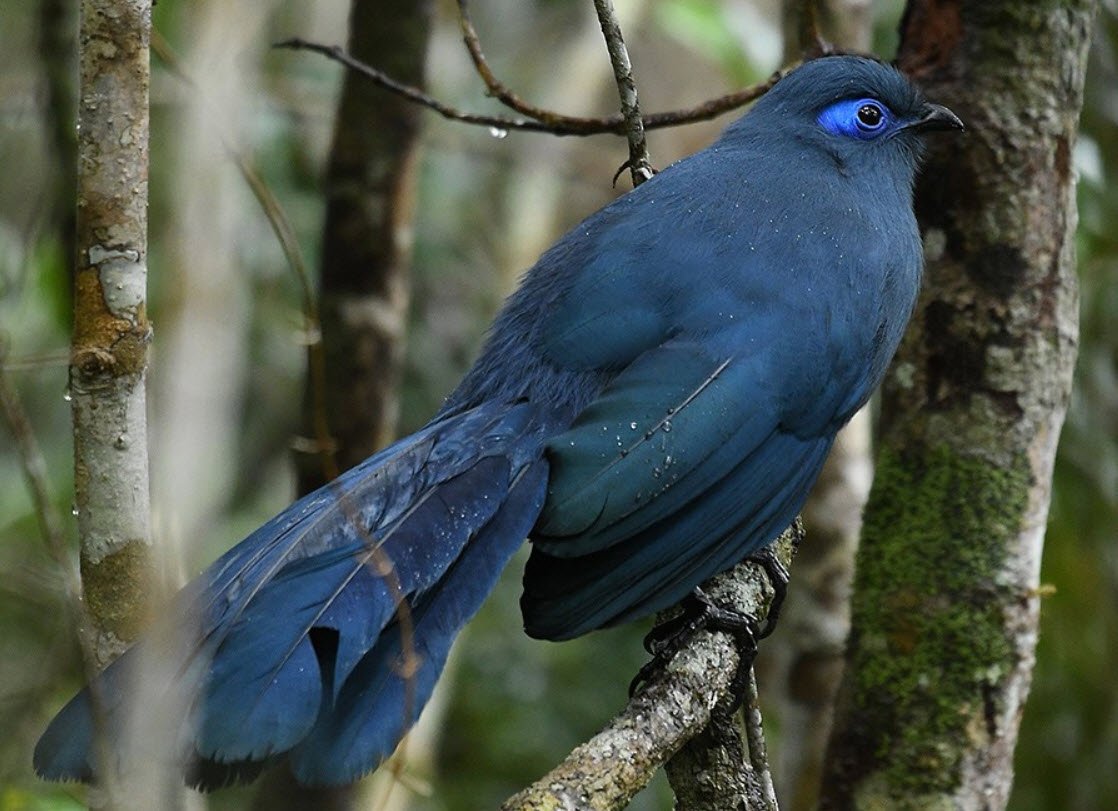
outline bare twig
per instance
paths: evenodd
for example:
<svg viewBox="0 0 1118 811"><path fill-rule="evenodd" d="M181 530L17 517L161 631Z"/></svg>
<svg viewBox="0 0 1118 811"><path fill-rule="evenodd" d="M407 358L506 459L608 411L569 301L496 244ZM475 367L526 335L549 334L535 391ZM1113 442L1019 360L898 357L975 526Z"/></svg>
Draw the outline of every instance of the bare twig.
<svg viewBox="0 0 1118 811"><path fill-rule="evenodd" d="M743 710L750 763L760 788L767 811L777 811L778 805L771 770L769 766L755 672L751 669L747 686Z"/></svg>
<svg viewBox="0 0 1118 811"><path fill-rule="evenodd" d="M480 41L469 12L468 0L458 0L460 26L462 31L464 43L479 75L486 86L488 94L497 99L512 110L550 127L565 128L579 128L585 125L586 119L562 114L532 104L524 100L497 78L488 63L481 48Z"/></svg>
<svg viewBox="0 0 1118 811"><path fill-rule="evenodd" d="M2 364L4 369L8 371L22 371L52 367L65 366L69 364L70 354L68 349L50 350L38 354L4 358Z"/></svg>
<svg viewBox="0 0 1118 811"><path fill-rule="evenodd" d="M320 54L366 77L378 85L432 110L447 119L503 130L514 130L547 133L563 136L585 136L608 133L622 135L626 134L626 122L621 113L603 117L579 118L554 114L541 120L469 113L443 103L417 88L396 81L383 72L352 57L339 46L329 46L293 38L277 43L275 47L309 51ZM641 115L644 130L665 128L712 119L724 113L741 107L760 97L792 68L788 67L775 73L767 80L732 93L703 102L691 108Z"/></svg>
<svg viewBox="0 0 1118 811"><path fill-rule="evenodd" d="M594 0L595 7L607 46L619 93L622 115L625 122L625 132L629 147L629 157L627 164L634 187L651 178L655 172L648 153L643 122L640 115L637 91L631 64L612 0Z"/></svg>
<svg viewBox="0 0 1118 811"><path fill-rule="evenodd" d="M47 483L46 465L28 417L18 397L7 376L6 347L0 343L0 406L16 444L23 471L32 500L39 525L51 556L67 576L67 589L76 600L81 591L67 551L62 521L52 502Z"/></svg>

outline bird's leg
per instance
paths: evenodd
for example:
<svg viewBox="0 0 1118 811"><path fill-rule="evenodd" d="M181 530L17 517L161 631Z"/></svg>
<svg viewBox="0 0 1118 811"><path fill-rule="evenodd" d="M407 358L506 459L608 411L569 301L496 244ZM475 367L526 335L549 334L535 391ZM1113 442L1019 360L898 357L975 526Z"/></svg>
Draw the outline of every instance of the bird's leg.
<svg viewBox="0 0 1118 811"><path fill-rule="evenodd" d="M681 603L683 610L681 614L653 628L644 640L644 645L653 658L640 669L630 684L629 692L631 697L640 685L666 666L698 630L720 631L732 634L738 646L740 658L738 670L731 685L734 695L741 695L741 689L757 651L757 619L750 614L729 609L715 604L701 588L697 587Z"/></svg>
<svg viewBox="0 0 1118 811"><path fill-rule="evenodd" d="M757 639L767 638L774 630L787 594L787 589L790 579L790 574L787 568L776 555L772 548L767 546L747 558L764 569L773 589L774 593L767 612L764 626L757 634Z"/></svg>

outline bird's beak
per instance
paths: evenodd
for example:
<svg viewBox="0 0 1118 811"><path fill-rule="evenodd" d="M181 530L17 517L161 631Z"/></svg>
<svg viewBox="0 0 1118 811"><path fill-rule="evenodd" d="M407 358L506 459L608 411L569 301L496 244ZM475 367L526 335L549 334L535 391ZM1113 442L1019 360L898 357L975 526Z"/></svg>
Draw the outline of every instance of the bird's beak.
<svg viewBox="0 0 1118 811"><path fill-rule="evenodd" d="M925 114L919 119L910 124L905 128L921 132L930 131L941 131L952 130L963 131L965 127L961 119L949 109L940 105L928 103L923 108Z"/></svg>

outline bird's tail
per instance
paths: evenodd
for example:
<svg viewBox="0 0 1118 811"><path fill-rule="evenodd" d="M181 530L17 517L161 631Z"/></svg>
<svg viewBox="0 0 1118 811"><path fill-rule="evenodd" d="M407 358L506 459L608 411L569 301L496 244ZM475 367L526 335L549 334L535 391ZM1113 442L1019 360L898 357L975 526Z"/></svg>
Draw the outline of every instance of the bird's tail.
<svg viewBox="0 0 1118 811"><path fill-rule="evenodd" d="M251 777L267 764L286 758L299 781L309 785L351 782L389 756L430 696L456 634L477 609L535 521L545 497L547 472L541 446L551 427L547 418L527 403L487 404L443 418L364 462L331 484L300 500L222 557L176 599L171 617L114 663L55 717L35 748L36 772L49 779L90 780L105 756L113 769L128 770L133 753L157 750L144 740L127 742L129 720L153 707L174 708L162 741L196 784L209 788ZM172 676L139 690L147 659ZM149 708L133 706L134 697L142 694ZM95 756L95 739L106 743Z"/></svg>

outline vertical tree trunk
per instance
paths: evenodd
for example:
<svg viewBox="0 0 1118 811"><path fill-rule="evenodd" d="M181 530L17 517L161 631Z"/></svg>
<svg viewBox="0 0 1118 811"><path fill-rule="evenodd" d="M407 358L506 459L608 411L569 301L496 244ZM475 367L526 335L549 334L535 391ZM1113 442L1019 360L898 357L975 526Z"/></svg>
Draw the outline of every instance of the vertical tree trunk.
<svg viewBox="0 0 1118 811"><path fill-rule="evenodd" d="M100 669L116 657L138 632L147 616L153 582L150 524L145 382L151 328L146 316L149 44L151 19L151 0L83 0L80 7L79 62L77 247L70 375L74 437L75 497L86 627L82 629L90 664ZM168 740L160 712L145 701L145 682L131 686L141 712L133 713L127 740L142 741L132 753L140 758L128 775L117 775L114 764L102 763L103 791L90 794L98 808L176 807L182 792L159 773L152 741Z"/></svg>
<svg viewBox="0 0 1118 811"><path fill-rule="evenodd" d="M310 360L304 419L307 436L320 440L321 426L328 426L335 447L298 455L299 492L310 492L387 444L394 436L398 411L398 387L402 366L407 308L417 147L423 109L379 88L352 72L345 72L326 179L327 205L323 236L320 311L324 376L315 380L315 357ZM350 14L349 54L416 88L424 85L427 44L434 5L428 0L354 0ZM286 770L270 778L256 800L257 809L348 809L357 807L359 789L354 786L312 790L299 787Z"/></svg>
<svg viewBox="0 0 1118 811"><path fill-rule="evenodd" d="M160 272L163 294L159 315L160 336L157 357L150 379L153 510L162 549L192 545L212 531L235 483L236 469L229 461L230 449L237 446L249 351L250 312L243 253L237 249L257 212L244 208L243 183L229 154L240 145L259 85L257 73L246 68L247 56L260 44L262 23L273 9L273 3L232 4L221 0L201 0L177 6L176 38L183 43L181 69L189 78L181 104L175 105L171 126L174 132L162 177L174 202L173 216L165 218L156 234L166 258Z"/></svg>
<svg viewBox="0 0 1118 811"><path fill-rule="evenodd" d="M824 788L823 808L1003 808L1012 784L1012 755L1033 664L1038 614L1038 573L1056 443L1069 397L1077 328L1074 238L1076 221L1071 157L1082 93L1086 52L1095 5L1093 1L911 0L904 17L899 62L936 100L952 107L967 122L968 134L936 143L915 197L928 260L924 293L884 389L881 452L866 515L855 583L852 633Z"/></svg>
<svg viewBox="0 0 1118 811"><path fill-rule="evenodd" d="M146 314L149 39L151 0L82 0L80 25L79 152L76 279L70 381L74 432L75 496L84 597L95 664L104 667L136 635L145 613L151 583L145 379L151 330Z"/></svg>
<svg viewBox="0 0 1118 811"><path fill-rule="evenodd" d="M398 411L398 386L401 373L408 297L408 265L411 253L416 159L422 108L381 89L352 72L345 73L326 179L327 206L323 237L320 312L325 365L324 414L336 445L338 469L345 471L393 439ZM404 83L418 87L424 85L426 50L433 5L429 0L354 0L350 16L349 53ZM305 454L299 458L299 491L310 492L329 478L319 454ZM312 381L308 386L305 422L309 436L315 436L316 404Z"/></svg>

